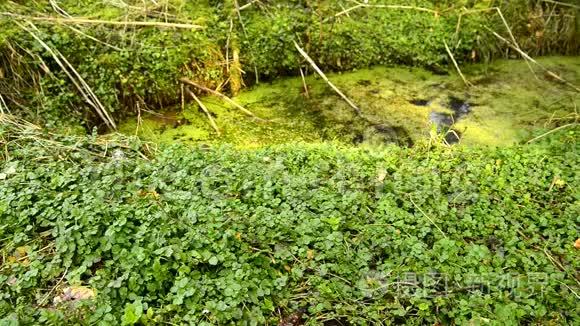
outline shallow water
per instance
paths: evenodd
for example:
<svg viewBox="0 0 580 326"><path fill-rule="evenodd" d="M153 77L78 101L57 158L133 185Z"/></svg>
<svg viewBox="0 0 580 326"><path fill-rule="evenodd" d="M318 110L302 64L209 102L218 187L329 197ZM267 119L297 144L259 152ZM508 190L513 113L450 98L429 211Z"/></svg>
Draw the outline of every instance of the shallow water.
<svg viewBox="0 0 580 326"><path fill-rule="evenodd" d="M243 93L234 100L266 121L250 118L215 97L202 98L223 134L219 138L209 124L206 115L193 103L187 104L184 112L168 111L159 115L142 116L142 123L138 125L136 119L125 121L120 128L121 132L140 135L147 140L163 143L179 142L194 143L229 143L242 147L254 147L291 142L338 142L355 146L379 146L391 143L407 146L430 139L452 144L473 145L508 145L528 140L538 129L554 127L559 121L571 115L580 104L580 95L567 86L553 82L539 70L533 73L523 61L499 61L489 65L476 65L464 67L464 73L474 86L469 88L451 71L449 75L434 74L424 69L396 67L380 67L339 74L328 74L329 79L362 109L362 116L358 116L350 106L333 92L323 80L311 75L306 78L307 94L300 78L284 78L271 83L263 83ZM541 63L572 83L580 84L580 57L555 57L539 59Z"/></svg>

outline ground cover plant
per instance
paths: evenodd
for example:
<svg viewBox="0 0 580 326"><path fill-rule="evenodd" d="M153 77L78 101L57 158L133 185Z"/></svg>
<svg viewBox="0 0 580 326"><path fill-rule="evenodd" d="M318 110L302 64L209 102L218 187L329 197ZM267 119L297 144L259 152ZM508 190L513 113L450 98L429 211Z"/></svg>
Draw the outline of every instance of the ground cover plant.
<svg viewBox="0 0 580 326"><path fill-rule="evenodd" d="M1 134L4 149L0 169L1 267L0 274L0 319L3 324L231 324L435 324L569 324L578 319L579 252L575 245L579 221L576 128L545 139L542 146L476 149L430 148L426 145L407 150L393 146L381 152L328 145L290 145L247 151L228 148L169 146L153 156L139 140L75 138L43 135L27 129L4 128Z"/></svg>
<svg viewBox="0 0 580 326"><path fill-rule="evenodd" d="M0 325L448 325L574 325L580 318L580 213L578 135L580 95L580 7L575 0L373 0L198 0L17 0L0 2Z"/></svg>

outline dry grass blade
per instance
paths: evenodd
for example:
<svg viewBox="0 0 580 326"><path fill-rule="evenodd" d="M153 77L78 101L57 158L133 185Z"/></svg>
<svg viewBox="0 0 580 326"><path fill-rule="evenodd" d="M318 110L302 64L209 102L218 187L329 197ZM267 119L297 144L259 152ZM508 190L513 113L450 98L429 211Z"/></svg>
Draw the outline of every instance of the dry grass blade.
<svg viewBox="0 0 580 326"><path fill-rule="evenodd" d="M82 36L86 37L98 43L113 49L117 51L122 51L124 50L120 48L106 42L100 40L92 36L87 34L80 30L75 28L75 27L66 25L68 28Z"/></svg>
<svg viewBox="0 0 580 326"><path fill-rule="evenodd" d="M92 91L88 85L80 75L62 54L56 50L52 49L33 32L18 22L15 22L19 27L31 35L45 50L51 54L55 61L61 68L73 83L85 100L96 112L109 128L116 129L116 125L115 123L97 97ZM33 27L36 27L32 24Z"/></svg>
<svg viewBox="0 0 580 326"><path fill-rule="evenodd" d="M64 142L60 140L63 135L52 133L35 124L29 122L25 120L9 114L0 114L0 125L8 127L7 137L8 141L0 140L0 144L3 142L7 143L30 142L46 149L52 153L58 150L63 150L64 153L81 152L101 159L107 157L106 151L104 155L99 149L95 149L93 145L98 145L98 147L107 147L112 142L116 146L137 154L144 160L150 160L141 150L135 150L131 139L118 134L111 134L100 136L95 140L91 141L91 147L86 147L82 145L87 140L86 136L65 136L69 140ZM140 143L147 149L146 153L153 155L157 150L153 143ZM47 159L52 159L49 157L39 157L38 160Z"/></svg>
<svg viewBox="0 0 580 326"><path fill-rule="evenodd" d="M10 113L10 112L6 103L2 95L0 93L0 114L3 114Z"/></svg>
<svg viewBox="0 0 580 326"><path fill-rule="evenodd" d="M546 3L550 3L561 6L573 8L580 9L580 5L576 5L562 2L553 0L539 0Z"/></svg>
<svg viewBox="0 0 580 326"><path fill-rule="evenodd" d="M430 221L445 238L447 238L446 234L443 231L424 211L415 203L410 195L409 194L409 198L412 203L422 214L425 217Z"/></svg>
<svg viewBox="0 0 580 326"><path fill-rule="evenodd" d="M532 139L527 142L528 144L536 141L542 138L560 130L564 129L569 127L578 126L578 123L570 123L551 130L543 134Z"/></svg>
<svg viewBox="0 0 580 326"><path fill-rule="evenodd" d="M9 114L0 114L0 124L3 125L9 125L13 127L17 130L19 131L30 130L41 130L41 127L38 126L22 119L21 119Z"/></svg>

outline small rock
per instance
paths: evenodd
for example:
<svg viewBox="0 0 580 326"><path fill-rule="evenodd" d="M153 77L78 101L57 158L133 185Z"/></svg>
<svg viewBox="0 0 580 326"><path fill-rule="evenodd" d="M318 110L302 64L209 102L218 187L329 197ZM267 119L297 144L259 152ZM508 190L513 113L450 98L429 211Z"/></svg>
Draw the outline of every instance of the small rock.
<svg viewBox="0 0 580 326"><path fill-rule="evenodd" d="M95 291L90 288L82 286L70 286L72 287L67 287L63 289L63 293L60 295L54 298L54 303L58 303L70 301L76 301L93 299L95 296Z"/></svg>

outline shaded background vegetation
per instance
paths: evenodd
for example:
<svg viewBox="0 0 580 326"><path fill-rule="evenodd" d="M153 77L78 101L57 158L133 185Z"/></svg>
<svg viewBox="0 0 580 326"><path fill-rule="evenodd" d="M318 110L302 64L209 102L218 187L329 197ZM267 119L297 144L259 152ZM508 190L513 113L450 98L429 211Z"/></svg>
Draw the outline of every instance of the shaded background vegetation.
<svg viewBox="0 0 580 326"><path fill-rule="evenodd" d="M155 3L136 1L94 1L84 2L66 1L7 1L0 7L0 94L7 106L12 112L48 126L62 125L62 121L81 122L88 130L103 123L80 95L53 57L30 33L34 34L68 60L115 119L134 114L140 109L156 111L174 105L180 99L179 77L186 76L208 86L228 89L227 83L232 81L232 47L239 47L241 67L245 86L282 75L297 75L301 66L307 67L291 43L297 39L325 71L343 71L379 64L403 64L429 67L435 69L446 66L449 61L443 42L449 43L458 62L488 61L498 57L519 57L489 32L493 30L509 39L509 33L496 11L488 9L499 6L522 49L533 55L560 54L579 54L579 14L572 1L565 2L573 7L542 1L378 1L377 4L402 4L436 10L437 14L409 9L360 8L339 16L334 15L354 5L349 1L262 1L254 3L237 14L232 1L196 1L168 0ZM130 26L59 24L29 18L46 16L63 18L72 17L120 21L152 21L199 24L206 28L202 30Z"/></svg>

